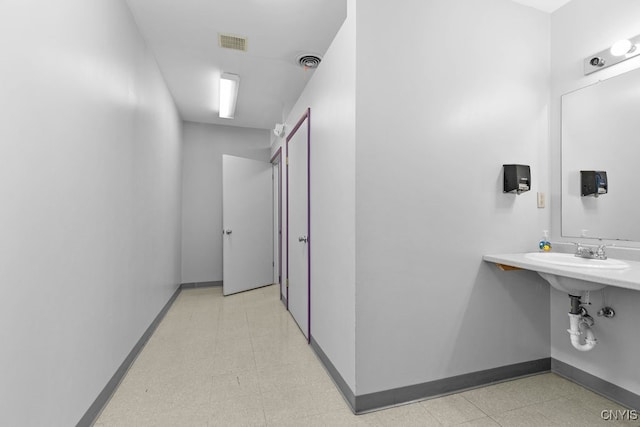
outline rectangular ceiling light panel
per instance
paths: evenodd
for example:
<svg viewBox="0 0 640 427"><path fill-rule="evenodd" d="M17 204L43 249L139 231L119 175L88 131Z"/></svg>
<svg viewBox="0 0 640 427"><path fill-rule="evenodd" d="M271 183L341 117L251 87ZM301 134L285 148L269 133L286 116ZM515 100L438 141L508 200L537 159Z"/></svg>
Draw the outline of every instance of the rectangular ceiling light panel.
<svg viewBox="0 0 640 427"><path fill-rule="evenodd" d="M220 95L219 106L219 117L221 118L234 119L238 89L240 79L238 75L227 73L222 73L220 80L220 86L219 90Z"/></svg>

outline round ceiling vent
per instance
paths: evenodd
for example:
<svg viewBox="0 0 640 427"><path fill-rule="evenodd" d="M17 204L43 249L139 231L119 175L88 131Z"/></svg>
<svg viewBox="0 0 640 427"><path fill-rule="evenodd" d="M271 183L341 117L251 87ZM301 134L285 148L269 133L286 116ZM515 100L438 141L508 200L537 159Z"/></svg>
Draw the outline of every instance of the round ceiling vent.
<svg viewBox="0 0 640 427"><path fill-rule="evenodd" d="M321 61L321 59L319 56L311 54L302 54L304 55L300 55L297 59L297 63L302 67L306 69L310 69L309 68L313 69L317 68Z"/></svg>

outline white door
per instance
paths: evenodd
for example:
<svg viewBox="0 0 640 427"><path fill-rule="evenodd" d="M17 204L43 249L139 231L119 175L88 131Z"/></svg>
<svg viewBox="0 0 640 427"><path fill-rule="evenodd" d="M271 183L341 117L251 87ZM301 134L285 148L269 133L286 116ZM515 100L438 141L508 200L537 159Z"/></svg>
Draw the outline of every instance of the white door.
<svg viewBox="0 0 640 427"><path fill-rule="evenodd" d="M288 229L287 233L288 245L288 309L304 334L309 340L310 332L310 317L309 258L310 242L308 216L308 115L288 141L287 145L288 165L288 190L287 195L288 199Z"/></svg>
<svg viewBox="0 0 640 427"><path fill-rule="evenodd" d="M223 156L223 294L228 295L271 284L272 280L272 172L270 163L226 155Z"/></svg>

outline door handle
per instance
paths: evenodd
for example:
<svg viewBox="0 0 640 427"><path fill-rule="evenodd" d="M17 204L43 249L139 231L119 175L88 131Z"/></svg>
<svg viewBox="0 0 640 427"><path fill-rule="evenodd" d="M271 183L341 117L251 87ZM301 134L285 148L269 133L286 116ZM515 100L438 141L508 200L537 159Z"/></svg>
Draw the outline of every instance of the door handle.
<svg viewBox="0 0 640 427"><path fill-rule="evenodd" d="M230 229L225 229L227 230L223 230L223 233L228 235L232 234L232 230Z"/></svg>
<svg viewBox="0 0 640 427"><path fill-rule="evenodd" d="M307 243L308 239L308 237L303 235L304 236L299 236L299 239L298 237L299 242L302 242Z"/></svg>

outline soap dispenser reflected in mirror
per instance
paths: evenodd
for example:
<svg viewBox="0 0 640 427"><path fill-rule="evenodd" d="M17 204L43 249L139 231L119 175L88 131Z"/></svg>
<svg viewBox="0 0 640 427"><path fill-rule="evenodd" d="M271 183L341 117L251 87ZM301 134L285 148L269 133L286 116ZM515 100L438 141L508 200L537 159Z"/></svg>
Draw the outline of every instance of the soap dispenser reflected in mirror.
<svg viewBox="0 0 640 427"><path fill-rule="evenodd" d="M581 178L581 196L592 196L597 197L600 195L608 193L608 186L607 173L604 171L590 171L580 170Z"/></svg>

